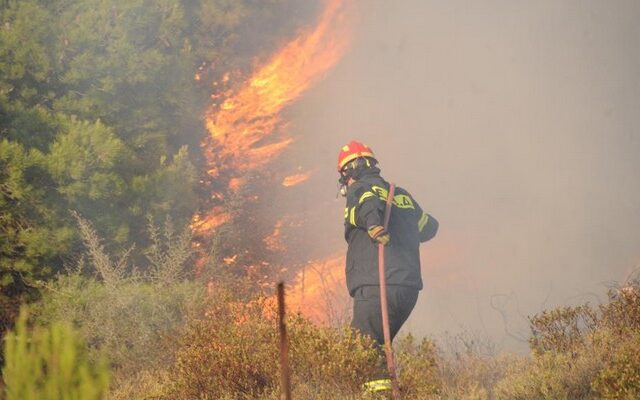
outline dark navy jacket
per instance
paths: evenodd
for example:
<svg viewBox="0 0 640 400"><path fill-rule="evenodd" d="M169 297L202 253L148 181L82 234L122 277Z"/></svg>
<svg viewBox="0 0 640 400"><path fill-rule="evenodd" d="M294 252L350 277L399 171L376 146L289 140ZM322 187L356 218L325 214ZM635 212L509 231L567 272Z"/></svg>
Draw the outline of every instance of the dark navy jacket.
<svg viewBox="0 0 640 400"><path fill-rule="evenodd" d="M345 210L345 239L348 244L346 272L347 286L351 297L360 286L370 285L379 285L377 244L368 236L367 229L373 225L383 225L383 218L390 185L380 176L378 168L372 168L359 176L358 180L349 185L347 192L347 204ZM420 268L419 245L435 236L438 229L438 223L436 219L424 212L408 192L402 188L396 186L388 230L391 237L390 243L385 248L385 258L386 284L391 285L409 286L421 290L423 286Z"/></svg>

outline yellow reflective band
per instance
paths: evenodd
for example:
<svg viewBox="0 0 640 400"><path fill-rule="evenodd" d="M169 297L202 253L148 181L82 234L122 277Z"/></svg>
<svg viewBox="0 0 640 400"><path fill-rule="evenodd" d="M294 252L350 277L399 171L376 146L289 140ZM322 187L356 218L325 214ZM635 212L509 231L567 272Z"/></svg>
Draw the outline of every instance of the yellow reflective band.
<svg viewBox="0 0 640 400"><path fill-rule="evenodd" d="M368 391L369 392L373 392L388 391L392 390L392 386L391 381L390 379L381 379L377 380L371 381L364 383L364 389Z"/></svg>
<svg viewBox="0 0 640 400"><path fill-rule="evenodd" d="M349 208L345 208L344 211L344 219L347 219L349 214Z"/></svg>
<svg viewBox="0 0 640 400"><path fill-rule="evenodd" d="M399 194L394 196L394 205L400 208L408 208L413 209L414 207L412 199L408 196L403 194Z"/></svg>
<svg viewBox="0 0 640 400"><path fill-rule="evenodd" d="M415 208L414 204L410 196L402 194L394 195L393 203L397 208L413 209ZM388 190L384 188L375 185L370 188L382 201L386 201L388 196Z"/></svg>
<svg viewBox="0 0 640 400"><path fill-rule="evenodd" d="M423 212L421 217L419 221L418 222L418 226L420 233L423 230L427 222L429 217L427 213Z"/></svg>
<svg viewBox="0 0 640 400"><path fill-rule="evenodd" d="M359 200L359 204L362 204L366 199L370 197L374 197L376 195L372 192L368 191L364 193L363 193L360 198Z"/></svg>
<svg viewBox="0 0 640 400"><path fill-rule="evenodd" d="M352 207L350 210L350 223L355 226L357 226L356 221L355 211L355 207Z"/></svg>
<svg viewBox="0 0 640 400"><path fill-rule="evenodd" d="M382 187L376 186L375 185L371 187L371 189L374 193L378 195L378 196L381 200L386 201L388 195L388 191Z"/></svg>

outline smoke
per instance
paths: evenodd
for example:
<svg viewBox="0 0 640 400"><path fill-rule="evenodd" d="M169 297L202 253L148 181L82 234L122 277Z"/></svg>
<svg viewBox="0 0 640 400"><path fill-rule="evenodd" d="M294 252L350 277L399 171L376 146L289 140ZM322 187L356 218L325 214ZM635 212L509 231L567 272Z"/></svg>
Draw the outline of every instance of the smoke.
<svg viewBox="0 0 640 400"><path fill-rule="evenodd" d="M379 157L384 177L410 190L422 206L440 220L440 235L422 247L424 289L404 331L438 336L445 331L468 330L493 339L504 349L523 349L528 332L526 317L551 306L604 300L608 283L624 280L640 263L640 186L637 181L640 168L640 80L636 77L640 67L640 2L560 1L516 2L494 0L478 2L444 1L376 2L359 3L359 23L351 49L331 73L287 112L297 139L287 155L287 163L315 171L309 180L277 200L280 206L305 214L304 232L296 237L310 257L346 250L342 235L343 199L335 200L336 162L338 148L353 137L370 145Z"/></svg>

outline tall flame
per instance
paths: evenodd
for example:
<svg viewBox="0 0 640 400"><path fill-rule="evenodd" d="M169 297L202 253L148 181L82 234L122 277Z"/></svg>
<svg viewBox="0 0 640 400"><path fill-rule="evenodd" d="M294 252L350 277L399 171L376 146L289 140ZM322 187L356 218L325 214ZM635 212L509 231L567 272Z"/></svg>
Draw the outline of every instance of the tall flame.
<svg viewBox="0 0 640 400"><path fill-rule="evenodd" d="M205 125L210 135L202 144L204 154L208 164L208 174L215 179L224 176L228 190L235 192L246 182L244 174L258 169L271 161L293 142L280 115L281 111L295 100L325 73L334 66L346 49L350 38L346 17L349 0L327 0L323 11L315 27L303 31L279 50L244 83L237 90L229 90L211 97L226 99L220 104L212 104L205 113ZM229 217L212 217L220 211L214 207L195 217L192 226L195 236L209 237L221 221L227 221ZM224 74L223 83L229 81L229 74ZM201 76L196 73L196 80Z"/></svg>
<svg viewBox="0 0 640 400"><path fill-rule="evenodd" d="M217 191L211 195L211 204L201 214L194 216L191 226L197 241L196 247L203 248L220 225L235 218L224 209L222 201L239 192L251 182L250 173L259 170L280 155L294 140L287 130L288 126L281 116L283 109L292 103L336 64L348 46L350 37L347 20L348 9L353 0L325 0L324 8L315 26L305 30L286 44L255 71L252 76L239 86L216 94L212 97L217 103L210 106L205 113L205 125L209 135L202 145L207 164L207 173L212 178ZM333 257L326 261L307 266L297 277L303 288L293 300L293 304L307 315L319 322L326 319L326 308L320 314L317 299L322 298L324 304L329 308L328 297L334 296L330 291L337 287L344 289L339 271L334 280L334 271L342 270L344 263L342 257ZM275 223L272 233L260 240L268 251L283 253L287 249L281 241L281 234L285 225L281 219ZM310 177L311 172L300 172L273 183L273 186L288 187L302 183ZM223 255L222 261L227 265L241 267L242 249L235 249L236 253ZM230 81L230 74L225 74L222 85ZM193 79L201 80L200 70ZM255 228L246 234L256 234ZM200 259L199 266L207 262ZM246 243L257 243L248 239ZM202 248L201 256L207 252ZM310 307L314 303L317 308Z"/></svg>
<svg viewBox="0 0 640 400"><path fill-rule="evenodd" d="M304 32L287 44L277 53L234 93L226 93L226 99L219 105L213 105L206 113L206 127L216 145L216 151L208 161L215 170L222 163L238 172L244 172L258 168L269 162L294 141L284 133L280 114L282 110L296 99L336 63L344 51L348 43L345 24L345 0L329 0L315 28Z"/></svg>

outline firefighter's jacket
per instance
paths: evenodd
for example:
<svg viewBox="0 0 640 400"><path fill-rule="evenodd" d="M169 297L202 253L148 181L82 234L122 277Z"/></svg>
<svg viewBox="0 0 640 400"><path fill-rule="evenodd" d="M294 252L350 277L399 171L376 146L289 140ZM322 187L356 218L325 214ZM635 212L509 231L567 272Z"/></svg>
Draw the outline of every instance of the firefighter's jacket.
<svg viewBox="0 0 640 400"><path fill-rule="evenodd" d="M370 237L366 229L373 225L383 225L383 221L387 198L390 185L380 176L377 167L361 175L357 181L350 184L347 190L347 204L345 210L345 239L348 244L346 267L347 286L351 297L360 286L370 285L379 285L377 244ZM385 248L385 276L387 284L413 287L421 290L423 286L420 267L419 245L435 236L438 228L438 221L424 211L406 190L396 186L388 230L391 238L390 242Z"/></svg>

